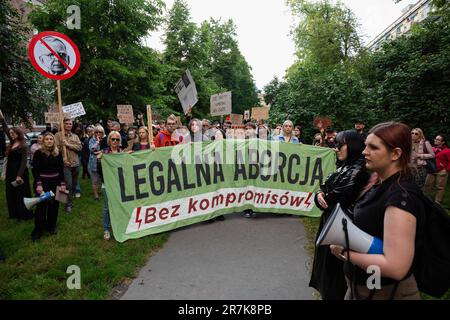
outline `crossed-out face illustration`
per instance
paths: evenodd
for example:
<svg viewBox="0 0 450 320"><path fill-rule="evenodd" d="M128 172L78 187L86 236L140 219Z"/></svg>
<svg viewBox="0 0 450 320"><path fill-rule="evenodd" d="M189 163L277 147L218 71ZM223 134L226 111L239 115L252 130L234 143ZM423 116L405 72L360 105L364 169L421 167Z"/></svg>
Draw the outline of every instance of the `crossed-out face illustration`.
<svg viewBox="0 0 450 320"><path fill-rule="evenodd" d="M36 49L40 50L39 59L40 65L44 67L47 72L54 75L61 75L65 73L68 69L66 65L70 67L71 57L64 42L56 37L49 36L42 39L51 48L53 52L50 51L45 45L41 43ZM55 53L59 56L57 57L53 54Z"/></svg>

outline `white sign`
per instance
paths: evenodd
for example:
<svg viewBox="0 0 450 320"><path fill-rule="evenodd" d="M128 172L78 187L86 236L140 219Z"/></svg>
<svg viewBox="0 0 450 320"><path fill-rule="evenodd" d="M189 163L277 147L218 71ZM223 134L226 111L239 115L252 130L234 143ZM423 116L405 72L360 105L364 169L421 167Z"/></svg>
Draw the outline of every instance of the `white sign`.
<svg viewBox="0 0 450 320"><path fill-rule="evenodd" d="M83 106L81 102L77 102L79 103L76 103L65 106L62 107L64 113L68 113L71 114L71 118L73 119L80 116L85 115L86 113Z"/></svg>
<svg viewBox="0 0 450 320"><path fill-rule="evenodd" d="M198 101L198 95L194 81L189 70L186 71L181 78L177 83L174 89L179 98L181 104L184 112L186 115L190 110Z"/></svg>
<svg viewBox="0 0 450 320"><path fill-rule="evenodd" d="M227 115L231 114L232 106L232 95L231 90L227 92L221 93L214 95L211 96L210 101L211 109L210 113L212 116L216 116Z"/></svg>

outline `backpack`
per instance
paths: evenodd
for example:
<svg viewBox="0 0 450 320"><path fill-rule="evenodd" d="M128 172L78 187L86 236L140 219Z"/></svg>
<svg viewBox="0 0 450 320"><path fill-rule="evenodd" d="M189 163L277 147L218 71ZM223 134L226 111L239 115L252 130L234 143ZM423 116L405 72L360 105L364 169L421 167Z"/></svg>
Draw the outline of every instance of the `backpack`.
<svg viewBox="0 0 450 320"><path fill-rule="evenodd" d="M424 293L437 298L441 297L450 289L450 217L444 209L440 205L421 192L415 194L423 201L425 212L425 220L421 246L417 249L414 261L413 272L417 282L419 290Z"/></svg>

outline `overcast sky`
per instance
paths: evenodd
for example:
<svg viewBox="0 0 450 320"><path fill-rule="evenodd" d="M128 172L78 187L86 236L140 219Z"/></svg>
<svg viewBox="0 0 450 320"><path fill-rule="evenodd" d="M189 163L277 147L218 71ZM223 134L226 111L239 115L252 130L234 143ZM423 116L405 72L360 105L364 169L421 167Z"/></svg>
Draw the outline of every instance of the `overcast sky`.
<svg viewBox="0 0 450 320"><path fill-rule="evenodd" d="M252 69L253 77L258 88L262 89L275 75L282 79L286 69L295 61L294 50L295 50L293 41L289 34L294 21L284 0L187 0L193 21L198 24L211 17L224 20L233 19L237 29L237 37L240 49ZM367 43L403 14L400 11L409 4L415 3L419 0L404 0L397 4L392 0L343 0L342 2L353 11L361 25L361 32L365 37L363 42ZM154 33L146 41L147 45L158 50L163 50L160 38L162 33ZM168 11L175 0L165 0Z"/></svg>

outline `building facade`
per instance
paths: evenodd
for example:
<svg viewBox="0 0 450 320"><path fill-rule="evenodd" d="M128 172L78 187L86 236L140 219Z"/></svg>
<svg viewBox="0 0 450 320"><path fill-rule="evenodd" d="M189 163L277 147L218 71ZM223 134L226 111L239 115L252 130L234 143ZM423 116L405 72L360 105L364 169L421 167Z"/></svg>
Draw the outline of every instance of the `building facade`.
<svg viewBox="0 0 450 320"><path fill-rule="evenodd" d="M432 0L421 0L414 4L409 5L402 10L402 15L394 22L384 30L369 43L367 47L371 50L378 50L382 45L385 42L393 40L403 35L408 34L411 30L413 25L421 22L427 18L432 10Z"/></svg>

